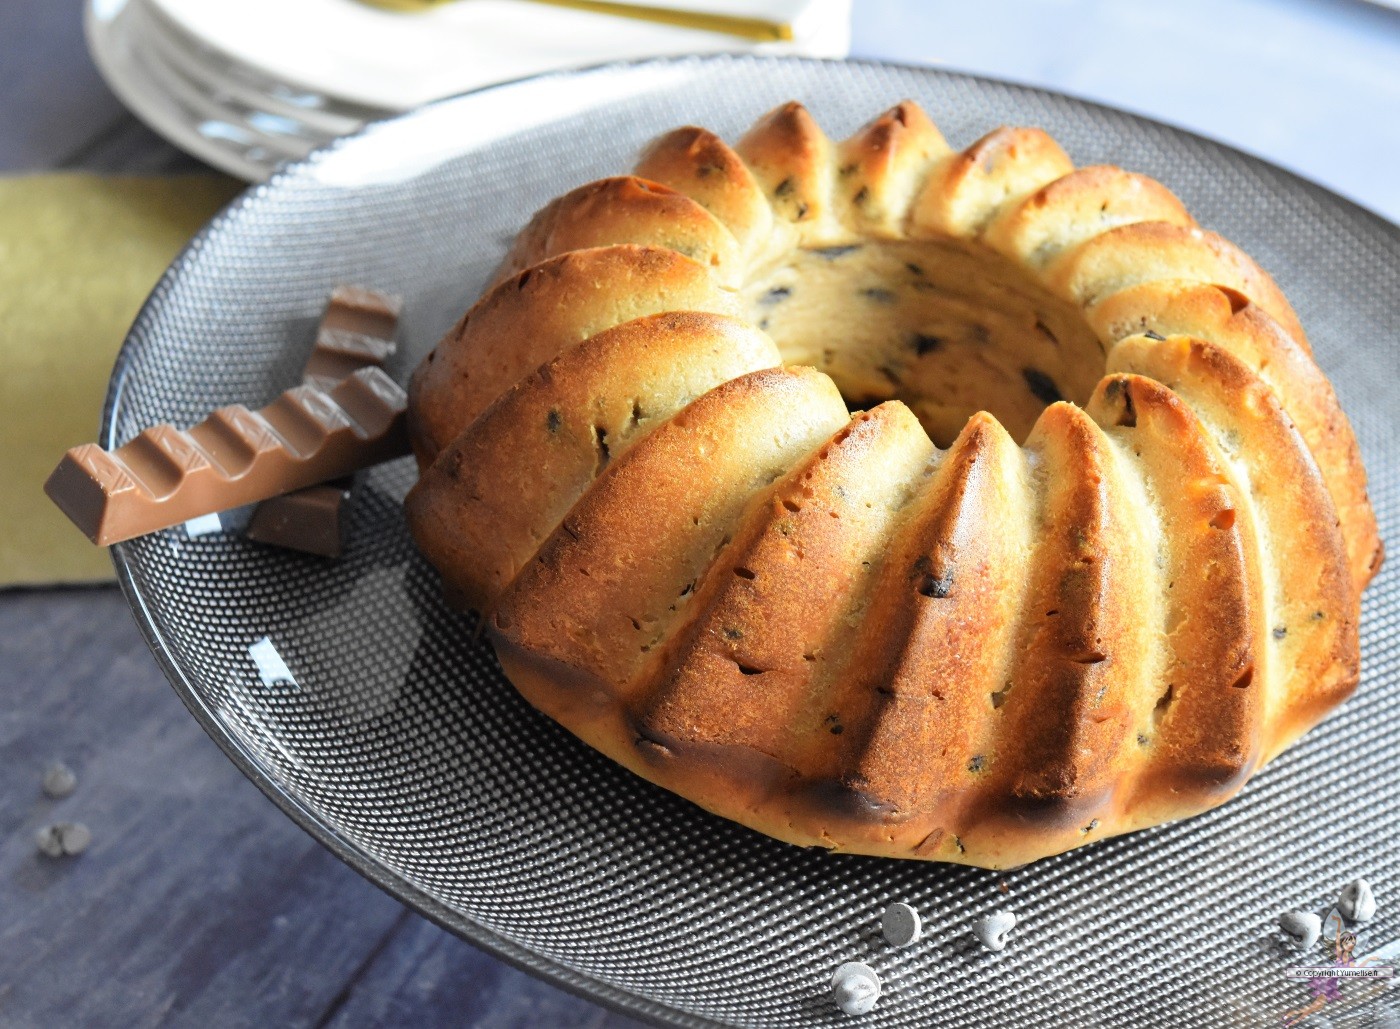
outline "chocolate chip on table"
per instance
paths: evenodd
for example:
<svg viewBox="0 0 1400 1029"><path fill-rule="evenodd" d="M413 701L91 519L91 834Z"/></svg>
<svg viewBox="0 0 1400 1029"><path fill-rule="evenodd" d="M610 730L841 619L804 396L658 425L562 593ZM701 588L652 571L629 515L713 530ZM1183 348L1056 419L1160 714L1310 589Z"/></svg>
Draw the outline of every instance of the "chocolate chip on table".
<svg viewBox="0 0 1400 1029"><path fill-rule="evenodd" d="M86 850L92 839L90 830L82 823L55 823L43 827L36 835L36 843L40 851L50 857L76 856Z"/></svg>
<svg viewBox="0 0 1400 1029"><path fill-rule="evenodd" d="M831 984L833 1002L847 1015L861 1015L869 1013L875 1007L880 995L881 985L879 977L871 967L861 962L846 962L838 967L832 977Z"/></svg>
<svg viewBox="0 0 1400 1029"><path fill-rule="evenodd" d="M895 947L902 948L910 945L917 941L922 935L921 919L916 910L906 904L893 902L883 913L881 921L882 932L886 941Z"/></svg>
<svg viewBox="0 0 1400 1029"><path fill-rule="evenodd" d="M1282 914L1279 919L1280 928L1290 937L1300 950L1309 950L1316 944L1321 934L1321 920L1316 913L1289 911Z"/></svg>
<svg viewBox="0 0 1400 1029"><path fill-rule="evenodd" d="M1035 324L1036 330L1049 339L1053 345L1058 346L1060 342L1053 331L1041 321L1037 320Z"/></svg>
<svg viewBox="0 0 1400 1029"><path fill-rule="evenodd" d="M73 770L61 762L54 762L45 769L42 780L42 789L44 794L52 799L62 799L71 795L77 787L77 778Z"/></svg>
<svg viewBox="0 0 1400 1029"><path fill-rule="evenodd" d="M1344 886L1340 894L1338 908L1347 920L1358 922L1367 921L1374 917L1376 912L1376 904L1372 888L1365 879L1358 879Z"/></svg>
<svg viewBox="0 0 1400 1029"><path fill-rule="evenodd" d="M1057 385L1051 377L1038 369L1028 367L1022 369L1022 376L1032 394L1038 399L1048 404L1064 401L1064 397Z"/></svg>
<svg viewBox="0 0 1400 1029"><path fill-rule="evenodd" d="M1007 911L997 911L974 922L972 928L973 935L987 948L994 951L1001 951L1005 949L1010 933L1017 923L1017 919L1014 913Z"/></svg>

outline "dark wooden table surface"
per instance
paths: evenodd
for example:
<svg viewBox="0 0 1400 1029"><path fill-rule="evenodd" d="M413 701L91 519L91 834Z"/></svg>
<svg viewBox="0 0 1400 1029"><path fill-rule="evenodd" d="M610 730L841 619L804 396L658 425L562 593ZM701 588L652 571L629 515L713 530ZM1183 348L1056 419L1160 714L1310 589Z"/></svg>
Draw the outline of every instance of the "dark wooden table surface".
<svg viewBox="0 0 1400 1029"><path fill-rule="evenodd" d="M515 971L428 923L370 885L297 828L240 775L183 709L144 646L116 588L0 591L0 1026L292 1025L625 1026L631 1022ZM968 4L857 0L856 53L949 63L1117 102L1238 143L1321 180L1392 217L1399 215L1400 15L1348 0L1255 0L1218 15L1207 0L1180 0L1174 22L1157 16L1162 5L1089 0L1015 10L1011 0ZM75 167L115 171L176 171L201 167L137 123L104 87L84 52L78 0L0 0L0 172ZM80 857L54 861L36 854L35 831L58 819L84 822L93 832L92 846ZM43 767L58 758L75 768L81 784L67 800L45 800L39 788ZM1155 49L1173 54L1178 75L1143 75L1141 40L1150 28ZM1232 24L1254 16L1249 47ZM1306 44L1319 56L1308 63L1296 59ZM1043 45L1058 28L1063 45Z"/></svg>

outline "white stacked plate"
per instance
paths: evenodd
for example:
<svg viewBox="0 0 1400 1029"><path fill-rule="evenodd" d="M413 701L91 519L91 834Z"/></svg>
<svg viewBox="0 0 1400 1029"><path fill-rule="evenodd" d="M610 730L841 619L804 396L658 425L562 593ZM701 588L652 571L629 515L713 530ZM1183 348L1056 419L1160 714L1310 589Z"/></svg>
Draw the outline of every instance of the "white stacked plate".
<svg viewBox="0 0 1400 1029"><path fill-rule="evenodd" d="M849 51L851 0L768 0L762 3L708 0L706 8L762 9L792 25L793 41L754 43L735 36L552 7L523 0L458 0L415 14L394 13L354 0L242 0L237 4L212 4L204 0L88 0L86 25L89 48L109 86L135 114L176 145L211 164L250 181L264 181L275 168L373 120L406 111L427 102L496 83L563 68L660 55L733 51L839 57Z"/></svg>

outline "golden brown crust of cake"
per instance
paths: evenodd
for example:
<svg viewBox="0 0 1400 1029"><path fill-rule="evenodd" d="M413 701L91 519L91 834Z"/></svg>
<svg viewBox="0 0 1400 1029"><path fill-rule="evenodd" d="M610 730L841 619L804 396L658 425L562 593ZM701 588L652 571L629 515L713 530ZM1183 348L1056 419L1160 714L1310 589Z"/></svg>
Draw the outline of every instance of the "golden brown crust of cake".
<svg viewBox="0 0 1400 1029"><path fill-rule="evenodd" d="M559 254L617 244L638 244L672 250L710 269L719 282L730 282L737 273L738 243L721 222L696 201L661 184L633 176L620 176L594 182L578 188L551 202L532 219L504 260L496 281L503 280Z"/></svg>
<svg viewBox="0 0 1400 1029"><path fill-rule="evenodd" d="M1264 712L1268 735L1275 737L1266 758L1274 755L1353 691L1359 676L1358 632L1359 596L1349 571L1343 534L1330 496L1311 452L1272 390L1246 364L1221 347L1182 335L1159 341L1140 336L1121 341L1108 358L1109 371L1129 370L1150 378L1158 389L1168 389L1213 429L1203 435L1227 442L1226 458L1240 470L1237 478L1248 500L1239 510L1256 514L1262 574L1269 583L1267 653L1280 682Z"/></svg>
<svg viewBox="0 0 1400 1029"><path fill-rule="evenodd" d="M984 413L974 416L944 456L925 494L915 500L906 531L892 535L889 554L872 594L865 622L879 630L866 633L851 661L853 694L865 699L842 743L853 750L843 762L845 783L875 806L909 818L955 784L963 789L989 772L1024 602L1037 512L1028 491L1029 464L1024 454L997 420ZM912 766L905 756L913 752L926 757ZM958 689L960 683L977 684L985 688Z"/></svg>
<svg viewBox="0 0 1400 1029"><path fill-rule="evenodd" d="M1177 197L1155 180L1111 166L1088 166L1060 176L1017 203L1002 205L1000 212L982 234L983 243L1034 269L1043 269L1064 252L1109 229L1140 222L1162 222L1190 228L1196 224Z"/></svg>
<svg viewBox="0 0 1400 1029"><path fill-rule="evenodd" d="M759 121L737 144L736 150L771 203L776 222L818 224L830 216L833 178L832 144L805 108L800 103L790 102L779 107Z"/></svg>
<svg viewBox="0 0 1400 1029"><path fill-rule="evenodd" d="M907 407L894 400L857 415L804 463L780 480L746 520L746 531L731 542L698 589L695 607L702 613L678 633L636 716L644 738L673 750L685 745L749 749L805 777L818 774L831 737L843 734L853 696L846 694L845 660L864 625L864 605L888 535L935 450ZM714 711L726 711L724 720L713 719ZM813 605L817 597L831 598L823 605Z"/></svg>
<svg viewBox="0 0 1400 1029"><path fill-rule="evenodd" d="M457 601L482 611L504 670L529 702L626 767L722 815L788 842L862 853L1005 867L1213 807L1340 701L1357 684L1359 597L1382 555L1355 440L1287 299L1265 272L1232 244L1198 227L1176 197L1152 179L1103 165L1076 170L1054 140L1036 128L1001 128L955 153L920 109L907 101L834 144L799 103L778 107L731 147L703 128L679 128L646 148L635 174L585 186L548 205L523 232L496 284L413 377L413 423L423 476L407 501L412 530ZM879 368L845 370L897 394L917 362L1023 337L1038 363L1009 369L1008 384L1041 402L1016 414L1034 427L1021 447L991 414L976 413L942 452L899 399L850 416L832 380L808 367L775 367L787 352L763 334L764 312L802 291L801 266L830 294L851 275L856 288L831 302L893 326L901 303L938 326L899 340ZM936 281L902 248L916 245L985 282ZM1060 400L1069 354L1090 354L1104 378L1071 381L1084 409ZM941 325L1001 302L991 328L953 340ZM926 428L957 405L909 396ZM903 293L859 277L896 270ZM861 247L889 246L881 265Z"/></svg>
<svg viewBox="0 0 1400 1029"><path fill-rule="evenodd" d="M1123 290L1146 282L1175 281L1206 283L1230 288L1248 298L1273 317L1296 342L1310 350L1301 326L1286 298L1269 276L1247 255L1221 237L1198 228L1157 221L1133 223L1110 229L1064 254L1045 273L1051 287L1087 309Z"/></svg>
<svg viewBox="0 0 1400 1029"><path fill-rule="evenodd" d="M493 636L550 659L624 698L640 668L651 659L681 614L691 610L699 581L762 490L846 421L845 406L830 380L808 368L760 370L731 380L705 394L642 439L599 477L496 603L490 627Z"/></svg>
<svg viewBox="0 0 1400 1029"><path fill-rule="evenodd" d="M688 126L663 135L644 151L634 171L637 176L659 183L688 196L708 211L728 229L744 252L752 252L773 228L773 212L748 166L722 139L706 129Z"/></svg>
<svg viewBox="0 0 1400 1029"><path fill-rule="evenodd" d="M839 146L837 154L837 191L849 206L852 220L862 235L878 238L901 238L910 204L925 184L937 161L950 159L952 151L937 128L917 105L906 101L870 122Z"/></svg>
<svg viewBox="0 0 1400 1029"><path fill-rule="evenodd" d="M1053 139L1039 129L1003 127L990 132L963 151L951 154L932 175L911 209L908 231L912 238L943 235L966 237L978 235L1005 205L1012 203L1073 171L1073 164Z"/></svg>
<svg viewBox="0 0 1400 1029"><path fill-rule="evenodd" d="M1274 392L1282 408L1302 436L1328 488L1341 525L1357 597L1380 567L1383 551L1366 488L1366 477L1355 438L1328 380L1306 350L1269 315L1240 292L1222 286L1169 280L1142 284L1111 295L1086 312L1089 322L1104 342L1115 342L1136 334L1183 335L1213 342L1243 362Z"/></svg>
<svg viewBox="0 0 1400 1029"><path fill-rule="evenodd" d="M1267 627L1261 595L1260 539L1241 487L1222 456L1185 402L1158 382L1138 375L1106 376L1091 400L1087 412L1122 438L1123 447L1140 469L1161 529L1156 533L1163 560L1158 588L1168 646L1165 665L1153 678L1160 684L1147 717L1134 719L1148 765L1144 775L1155 794L1165 787L1185 796L1238 788L1260 757L1263 686L1273 661L1263 648Z"/></svg>
<svg viewBox="0 0 1400 1029"><path fill-rule="evenodd" d="M486 612L597 476L651 429L712 388L751 371L778 366L782 361L772 341L746 324L730 317L698 312L667 312L634 319L595 335L556 357L502 396L428 466L404 502L409 527L420 550L444 573L444 585L462 605Z"/></svg>
<svg viewBox="0 0 1400 1029"><path fill-rule="evenodd" d="M415 449L422 467L472 423L498 397L563 350L616 325L640 316L675 310L693 310L735 316L741 312L733 296L718 287L704 266L669 249L624 244L561 254L522 271L496 286L472 307L416 369L409 390Z"/></svg>

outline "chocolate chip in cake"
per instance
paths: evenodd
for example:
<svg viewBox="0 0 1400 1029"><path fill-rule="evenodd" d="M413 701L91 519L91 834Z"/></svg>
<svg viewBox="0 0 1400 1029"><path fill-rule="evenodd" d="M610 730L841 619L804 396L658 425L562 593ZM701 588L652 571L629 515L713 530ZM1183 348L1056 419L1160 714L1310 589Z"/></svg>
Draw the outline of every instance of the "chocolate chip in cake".
<svg viewBox="0 0 1400 1029"><path fill-rule="evenodd" d="M827 260L832 260L861 249L861 246L857 244L842 245L814 248L809 253Z"/></svg>
<svg viewBox="0 0 1400 1029"><path fill-rule="evenodd" d="M941 348L944 344L944 340L940 337L921 333L917 333L912 337L911 344L918 356L924 356Z"/></svg>
<svg viewBox="0 0 1400 1029"><path fill-rule="evenodd" d="M1148 338L1157 341L1164 341L1165 337L1153 331L1149 330L1143 334Z"/></svg>
<svg viewBox="0 0 1400 1029"><path fill-rule="evenodd" d="M927 554L918 559L913 568L917 591L923 596L936 599L943 599L950 595L954 580L952 569L945 569L940 572L934 570L932 560Z"/></svg>
<svg viewBox="0 0 1400 1029"><path fill-rule="evenodd" d="M1047 404L1063 401L1064 397L1059 388L1052 378L1045 373L1037 369L1028 367L1022 369L1022 376L1032 394L1038 399Z"/></svg>
<svg viewBox="0 0 1400 1029"><path fill-rule="evenodd" d="M559 410L552 409L548 412L547 419L547 429L552 434L557 433L561 425L562 420Z"/></svg>
<svg viewBox="0 0 1400 1029"><path fill-rule="evenodd" d="M791 287L782 286L772 288L759 299L759 305L771 306L779 303L792 295L792 291Z"/></svg>
<svg viewBox="0 0 1400 1029"><path fill-rule="evenodd" d="M897 298L891 290L881 287L868 287L860 290L860 295L871 301L882 304L893 304Z"/></svg>

